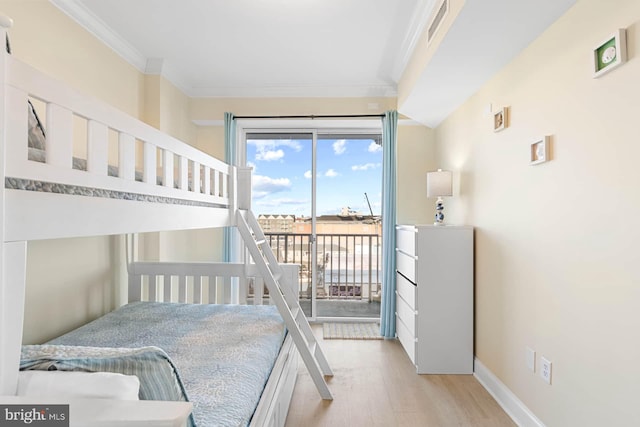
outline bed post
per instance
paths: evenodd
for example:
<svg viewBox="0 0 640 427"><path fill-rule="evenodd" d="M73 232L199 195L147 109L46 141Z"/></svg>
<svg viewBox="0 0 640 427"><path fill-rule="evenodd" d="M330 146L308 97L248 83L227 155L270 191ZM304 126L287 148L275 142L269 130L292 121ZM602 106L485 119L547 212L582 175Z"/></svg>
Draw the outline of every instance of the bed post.
<svg viewBox="0 0 640 427"><path fill-rule="evenodd" d="M0 314L0 395L15 395L16 391L23 327L25 290L26 282L26 242L7 242L5 234L5 190L4 185L6 156L7 120L6 91L8 54L5 48L7 31L13 24L12 19L0 14L0 38L2 45L0 52L0 175L2 182L0 189Z"/></svg>
<svg viewBox="0 0 640 427"><path fill-rule="evenodd" d="M251 179L252 167L237 167L237 180L238 184L237 197L237 209L250 210L251 208L251 200L252 196L251 189Z"/></svg>
<svg viewBox="0 0 640 427"><path fill-rule="evenodd" d="M0 395L16 395L23 329L26 277L26 241L19 242L2 242L2 261L0 315Z"/></svg>

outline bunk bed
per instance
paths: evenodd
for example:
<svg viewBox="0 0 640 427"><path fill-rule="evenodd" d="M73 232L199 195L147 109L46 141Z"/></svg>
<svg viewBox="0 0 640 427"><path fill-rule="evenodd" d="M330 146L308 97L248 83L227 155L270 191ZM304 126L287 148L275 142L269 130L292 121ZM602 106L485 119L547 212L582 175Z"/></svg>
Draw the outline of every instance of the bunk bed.
<svg viewBox="0 0 640 427"><path fill-rule="evenodd" d="M27 242L32 240L104 235L124 235L144 232L237 226L240 211L250 210L252 171L221 162L103 103L82 94L12 57L2 49L0 66L0 173L5 184L0 189L1 246L0 256L0 404L66 403L71 405L71 425L95 426L175 426L198 423L199 412L206 403L196 395L210 386L197 378L197 368L191 366L181 371L179 349L186 344L180 340L167 344L159 335L150 343L146 338L155 331L194 326L207 319L222 318L222 323L205 323L210 330L231 325L227 312L231 304L245 305L239 312L255 325L275 330L277 345L265 385L247 423L252 426L284 425L297 373L298 357L296 334L291 338L291 311L263 305L262 282L271 276L269 270L252 263L203 263L195 264L134 262L128 259L129 279L128 304L76 331L40 346L22 346L25 291ZM172 365L179 391L186 392L172 401L95 399L51 397L17 396L19 369L65 369L70 360L87 359L95 352L105 359L104 351L162 359ZM74 159L78 119L85 123L86 158ZM12 21L0 14L0 40L4 40ZM281 272L297 284L297 266L283 266ZM46 106L45 118L36 115L32 101ZM248 281L254 281L255 297L247 298ZM218 425L208 414L199 425ZM260 333L254 332L238 340L255 339ZM112 335L104 342L98 338L110 330ZM129 324L127 318L142 318L141 323ZM114 146L116 140L117 162L112 162ZM41 147L33 133L42 133ZM183 324L157 322L179 319ZM77 355L85 346L90 354ZM187 343L188 356L194 347ZM284 292L294 296L298 289ZM73 370L93 370L76 366ZM226 388L215 393L226 394Z"/></svg>

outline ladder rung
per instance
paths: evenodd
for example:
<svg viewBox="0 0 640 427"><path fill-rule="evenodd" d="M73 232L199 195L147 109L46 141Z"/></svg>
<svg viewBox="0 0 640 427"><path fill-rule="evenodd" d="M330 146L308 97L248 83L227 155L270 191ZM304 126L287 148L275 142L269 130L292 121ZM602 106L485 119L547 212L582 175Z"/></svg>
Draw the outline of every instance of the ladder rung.
<svg viewBox="0 0 640 427"><path fill-rule="evenodd" d="M300 306L296 308L298 310L297 313L296 319L299 320L305 320L306 322L306 315Z"/></svg>
<svg viewBox="0 0 640 427"><path fill-rule="evenodd" d="M310 353L316 357L317 342L316 341L312 341L314 342L309 343L309 347Z"/></svg>
<svg viewBox="0 0 640 427"><path fill-rule="evenodd" d="M263 245L266 243L266 240L262 239L264 240L256 240L256 243L258 246Z"/></svg>
<svg viewBox="0 0 640 427"><path fill-rule="evenodd" d="M290 298L285 295L285 297L284 295L286 301L289 306L295 306L298 302L297 300L293 300L292 302L291 298Z"/></svg>

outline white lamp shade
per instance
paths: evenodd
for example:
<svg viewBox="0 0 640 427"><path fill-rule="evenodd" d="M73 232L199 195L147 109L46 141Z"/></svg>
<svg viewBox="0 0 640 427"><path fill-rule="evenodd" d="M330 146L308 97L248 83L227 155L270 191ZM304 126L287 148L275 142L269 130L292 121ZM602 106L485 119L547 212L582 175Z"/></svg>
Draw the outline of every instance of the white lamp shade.
<svg viewBox="0 0 640 427"><path fill-rule="evenodd" d="M427 197L433 197L452 196L452 171L444 171L439 169L438 171L430 172L427 173Z"/></svg>

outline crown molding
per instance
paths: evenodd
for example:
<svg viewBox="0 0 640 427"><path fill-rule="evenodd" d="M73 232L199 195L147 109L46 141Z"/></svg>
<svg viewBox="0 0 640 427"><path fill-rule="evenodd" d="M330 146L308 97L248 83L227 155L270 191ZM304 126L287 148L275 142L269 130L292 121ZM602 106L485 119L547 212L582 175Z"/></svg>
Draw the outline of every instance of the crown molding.
<svg viewBox="0 0 640 427"><path fill-rule="evenodd" d="M110 29L101 19L96 16L80 2L76 0L48 0L54 5L106 45L113 50L125 60L144 74L147 63L147 59L136 49L124 39Z"/></svg>
<svg viewBox="0 0 640 427"><path fill-rule="evenodd" d="M96 16L78 0L48 0L75 21L86 30L115 52L139 71L147 75L160 75L169 81L184 93L188 95L189 89L189 85L184 80L180 73L176 72L172 66L162 58L147 58L128 42L110 28L106 23Z"/></svg>
<svg viewBox="0 0 640 427"><path fill-rule="evenodd" d="M317 98L349 98L353 97L357 98L368 97L393 98L397 96L397 87L389 85L384 86L305 86L263 87L228 87L206 88L186 88L185 93L189 96L195 98L203 97L226 98L298 98L302 97Z"/></svg>

